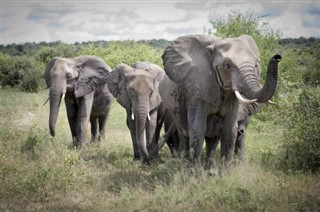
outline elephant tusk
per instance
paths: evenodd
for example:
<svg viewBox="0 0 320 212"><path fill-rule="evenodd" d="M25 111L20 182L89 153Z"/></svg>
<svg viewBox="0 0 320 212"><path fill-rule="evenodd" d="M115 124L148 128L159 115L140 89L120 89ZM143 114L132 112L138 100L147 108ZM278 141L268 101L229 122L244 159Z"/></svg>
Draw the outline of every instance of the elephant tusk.
<svg viewBox="0 0 320 212"><path fill-rule="evenodd" d="M65 93L63 93L61 99L64 99L65 97Z"/></svg>
<svg viewBox="0 0 320 212"><path fill-rule="evenodd" d="M148 113L147 117L150 122L151 117L150 119L150 113Z"/></svg>
<svg viewBox="0 0 320 212"><path fill-rule="evenodd" d="M43 105L47 105L45 104L50 100L50 96L44 103Z"/></svg>
<svg viewBox="0 0 320 212"><path fill-rule="evenodd" d="M134 113L132 111L131 118L133 121L134 119Z"/></svg>
<svg viewBox="0 0 320 212"><path fill-rule="evenodd" d="M276 105L278 104L270 100L268 100L268 103L272 105Z"/></svg>
<svg viewBox="0 0 320 212"><path fill-rule="evenodd" d="M253 103L257 101L257 99L250 100L243 98L239 91L236 90L235 93L236 96L241 103L243 103L248 104Z"/></svg>

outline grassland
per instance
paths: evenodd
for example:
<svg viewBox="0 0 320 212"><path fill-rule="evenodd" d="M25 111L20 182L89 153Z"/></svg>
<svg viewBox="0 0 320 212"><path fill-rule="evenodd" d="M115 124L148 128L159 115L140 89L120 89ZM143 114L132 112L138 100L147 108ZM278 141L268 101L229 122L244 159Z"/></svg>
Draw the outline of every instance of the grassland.
<svg viewBox="0 0 320 212"><path fill-rule="evenodd" d="M247 152L247 159L245 164L234 166L229 173L221 176L209 176L204 172L196 176L192 174L190 170L183 161L171 158L166 146L160 153L160 158L148 167L132 161L132 151L130 135L125 123L126 112L114 101L107 127L106 140L98 144L89 144L79 151L71 149L71 138L66 116L64 105L61 106L57 127L56 138L50 138L48 128L48 118L49 104L42 106L48 95L47 90L34 94L8 90L0 90L1 99L0 116L0 211L320 211L320 174L290 173L281 171L276 165L279 144L283 131L270 123L262 123L256 120L249 127L246 146Z"/></svg>

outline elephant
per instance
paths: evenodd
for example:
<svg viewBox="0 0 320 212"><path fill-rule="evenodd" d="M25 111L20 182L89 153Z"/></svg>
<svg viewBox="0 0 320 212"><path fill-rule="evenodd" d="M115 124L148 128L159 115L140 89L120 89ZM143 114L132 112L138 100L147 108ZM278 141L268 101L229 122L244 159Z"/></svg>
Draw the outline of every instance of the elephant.
<svg viewBox="0 0 320 212"><path fill-rule="evenodd" d="M188 35L179 37L172 42L164 51L162 58L166 75L159 85L159 90L163 103L173 117L175 127L178 132L180 141L186 144L189 151L188 156L195 167L200 167L201 163L201 152L204 140L206 140L207 149L215 149L209 145L216 144L216 135L220 133L221 149L221 168L229 167L233 157L238 126L238 117L239 103L247 104L258 103L264 103L271 99L277 86L278 70L278 64L282 57L278 54L274 55L270 60L267 70L266 81L262 87L259 83L259 78L261 70L258 47L252 37L248 35L244 35L234 38L219 39L213 36L197 34L199 35Z"/></svg>
<svg viewBox="0 0 320 212"><path fill-rule="evenodd" d="M234 152L238 158L242 161L244 160L245 148L244 150L245 144L245 138L246 130L248 126L253 114L257 113L265 104L254 103L250 104L246 104L240 103L239 105L238 118L237 123L238 121L237 138L236 136L235 148ZM166 142L168 146L173 157L179 156L185 149L181 149L179 138L178 132L173 125L173 129L170 128L172 124L174 124L172 116L166 111L164 123L165 128L164 130L166 138L162 139L159 145L158 149L161 149ZM216 121L216 125L220 126L221 131L221 120L214 119L210 121ZM218 130L215 131L216 136L220 137L222 133ZM207 157L210 158L210 154L213 149L211 151L207 151ZM219 142L220 138L216 141ZM214 145L215 148L218 144Z"/></svg>
<svg viewBox="0 0 320 212"><path fill-rule="evenodd" d="M105 129L113 98L106 84L108 75L110 74L111 68L99 57L86 55L72 58L55 57L46 65L45 76L46 83L49 88L50 111L49 118L49 127L51 136L56 136L55 128L61 102L64 98L69 125L73 140L73 148L80 149L86 138L86 129L90 120L91 126L92 141L99 139L105 134Z"/></svg>
<svg viewBox="0 0 320 212"><path fill-rule="evenodd" d="M164 116L164 109L162 106L162 101L158 91L159 83L165 74L164 70L160 66L147 62L137 62L131 67L125 64L120 64L115 67L108 78L107 83L110 91L122 107L126 109L127 114L127 118L126 122L131 134L134 154L134 160L142 160L143 163L149 163L151 156L150 152L155 148L157 140L158 140L162 121Z"/></svg>

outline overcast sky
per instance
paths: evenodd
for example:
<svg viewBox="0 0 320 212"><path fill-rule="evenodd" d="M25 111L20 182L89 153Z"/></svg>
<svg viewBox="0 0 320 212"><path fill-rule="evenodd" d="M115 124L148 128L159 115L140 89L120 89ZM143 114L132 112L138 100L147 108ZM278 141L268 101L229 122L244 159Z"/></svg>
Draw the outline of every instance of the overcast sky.
<svg viewBox="0 0 320 212"><path fill-rule="evenodd" d="M230 11L238 11L245 14L252 14L257 17L263 17L261 21L267 21L272 29L279 29L282 33L282 37L289 37L296 38L301 36L308 37L320 37L320 0L282 1L226 1L216 1L190 0L186 1L136 0L96 0L90 1L84 0L1 0L1 44L32 42L44 42L59 41L69 43L98 40L149 39L157 39L162 38L171 40L181 35L196 33L203 33L204 27L211 28L210 20L226 19Z"/></svg>

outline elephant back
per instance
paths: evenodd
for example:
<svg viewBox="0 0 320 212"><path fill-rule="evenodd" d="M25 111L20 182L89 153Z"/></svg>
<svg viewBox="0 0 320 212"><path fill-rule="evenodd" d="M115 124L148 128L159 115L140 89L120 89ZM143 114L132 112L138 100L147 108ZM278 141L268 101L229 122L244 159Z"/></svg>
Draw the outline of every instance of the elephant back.
<svg viewBox="0 0 320 212"><path fill-rule="evenodd" d="M188 91L205 101L211 104L218 105L220 102L220 91L216 76L211 67L212 57L211 52L206 48L212 45L219 39L215 37L207 35L188 35L179 37L170 44L165 50L162 56L164 67L166 73L172 81L184 87Z"/></svg>

